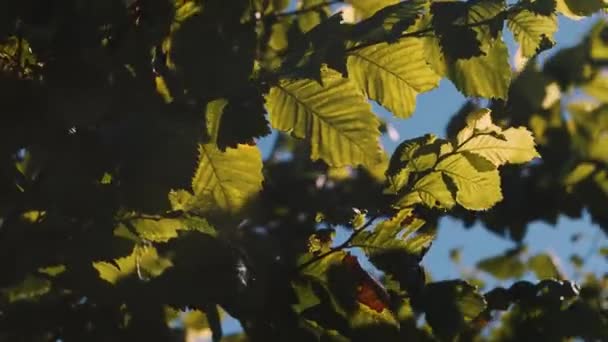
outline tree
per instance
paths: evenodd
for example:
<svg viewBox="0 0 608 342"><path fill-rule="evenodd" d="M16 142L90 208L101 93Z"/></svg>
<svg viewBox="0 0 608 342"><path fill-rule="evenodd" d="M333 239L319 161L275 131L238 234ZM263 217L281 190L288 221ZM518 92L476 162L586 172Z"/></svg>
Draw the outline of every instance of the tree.
<svg viewBox="0 0 608 342"><path fill-rule="evenodd" d="M224 340L280 341L421 340L557 341L575 337L591 340L608 340L607 274L588 274L582 285L566 279L549 254L526 255L524 246L479 262L478 269L513 284L482 290L472 275L449 281L431 281L420 264L435 237L439 218L448 214L470 223L480 221L493 232L521 241L530 222L540 219L554 222L559 215L578 217L586 210L606 234L608 230L608 79L603 69L608 61L608 24L600 19L579 45L556 52L541 65L536 57L553 46L558 14L577 19L605 9L605 1L536 0L402 1L345 1L352 7L350 22L332 9L342 1L302 0L295 10L290 0L79 0L57 1L16 0L3 3L0 13L0 164L0 341L179 340L187 330L211 329L214 341L222 339L221 319L227 313L239 320L245 332ZM404 120L414 113L416 96L436 87L445 78L470 99L454 116L444 137L429 135L403 141L389 157L378 140L387 127L371 110L370 99ZM513 72L502 34L509 29L519 45L520 63ZM280 132L265 161L256 142L273 131ZM561 94L583 91L588 98L569 101ZM537 281L521 280L527 270L535 273ZM346 230L346 238L338 241L335 230ZM572 262L581 266L585 259L574 256Z"/></svg>

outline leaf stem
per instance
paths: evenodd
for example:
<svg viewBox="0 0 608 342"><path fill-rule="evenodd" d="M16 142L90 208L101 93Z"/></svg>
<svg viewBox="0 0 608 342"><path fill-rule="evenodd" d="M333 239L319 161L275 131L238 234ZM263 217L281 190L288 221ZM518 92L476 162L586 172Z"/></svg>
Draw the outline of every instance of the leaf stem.
<svg viewBox="0 0 608 342"><path fill-rule="evenodd" d="M324 253L320 254L316 256L304 263L298 266L298 271L300 271L311 265L332 254L339 251L343 250L343 249L351 247L350 244L354 239L357 235L369 227L374 221L380 217L380 215L375 215L370 218L362 227L356 230L350 235L348 239L341 244L337 246L332 248L328 251Z"/></svg>

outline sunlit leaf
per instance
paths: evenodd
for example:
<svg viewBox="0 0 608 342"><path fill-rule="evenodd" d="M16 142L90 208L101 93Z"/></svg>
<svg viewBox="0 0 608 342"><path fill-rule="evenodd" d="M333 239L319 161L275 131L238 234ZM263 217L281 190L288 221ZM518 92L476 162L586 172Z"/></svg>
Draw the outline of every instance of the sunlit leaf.
<svg viewBox="0 0 608 342"><path fill-rule="evenodd" d="M535 142L530 131L523 127L518 128L510 128L501 132L500 137L490 134L481 134L474 137L465 142L459 149L459 151L467 151L480 156L490 161L497 167L507 163L516 164L528 162L539 155L535 148Z"/></svg>
<svg viewBox="0 0 608 342"><path fill-rule="evenodd" d="M511 71L508 59L509 55L506 45L499 37L489 48L484 56L475 57L465 60L458 60L452 64L448 64L447 75L450 79L461 92L467 96L478 96L488 98L499 98L504 99L507 97L508 89L511 79Z"/></svg>
<svg viewBox="0 0 608 342"><path fill-rule="evenodd" d="M509 16L506 24L513 33L516 40L521 46L523 57L532 57L538 52L544 39L553 40L553 36L557 29L557 19L555 15L546 16L537 14L533 12L524 9Z"/></svg>
<svg viewBox="0 0 608 342"><path fill-rule="evenodd" d="M354 83L343 77L337 72L324 67L321 72L323 85L313 80L305 79L284 79L276 86L272 88L267 98L267 106L270 116L271 125L280 130L288 132L298 138L308 138L311 143L311 160L322 159L332 166L357 165L357 164L374 165L380 161L380 152L378 143L379 131L379 122L371 111L371 108Z"/></svg>
<svg viewBox="0 0 608 342"><path fill-rule="evenodd" d="M45 278L29 275L19 284L8 288L1 288L0 291L6 296L9 303L25 300L33 300L47 293L51 290L51 282Z"/></svg>
<svg viewBox="0 0 608 342"><path fill-rule="evenodd" d="M608 74L600 73L589 82L590 83L585 84L582 88L586 93L594 97L603 102L608 102Z"/></svg>
<svg viewBox="0 0 608 342"><path fill-rule="evenodd" d="M324 0L303 0L298 3L300 4L299 9L302 10L306 9L315 8L316 10L307 11L301 15L297 17L298 25L301 31L305 33L308 32L316 26L320 24L323 19L327 18L330 14L330 10L329 6L325 5L326 1Z"/></svg>
<svg viewBox="0 0 608 342"><path fill-rule="evenodd" d="M359 18L366 18L372 16L373 14L387 6L392 5L400 1L398 0L378 0L374 1L362 0L347 0L347 3L351 4L356 10Z"/></svg>
<svg viewBox="0 0 608 342"><path fill-rule="evenodd" d="M436 169L444 174L452 180L456 188L456 201L465 208L471 210L487 210L503 199L500 184L500 177L497 170L479 171L485 167L480 167L476 165L477 161L473 158L468 158L461 154L456 154L448 157L438 163Z"/></svg>
<svg viewBox="0 0 608 342"><path fill-rule="evenodd" d="M112 284L116 284L122 279L131 275L135 275L142 280L146 280L161 275L165 270L173 265L169 259L159 256L155 248L151 246L135 246L131 255L117 259L112 262L107 262L103 261L93 262L93 266L98 272L100 278Z"/></svg>
<svg viewBox="0 0 608 342"><path fill-rule="evenodd" d="M348 65L349 77L353 78L369 98L384 106L397 116L403 118L407 118L414 112L417 93L428 91L438 86L440 78L425 61L422 41L416 38L407 38L393 44L382 43L352 52L348 58Z"/></svg>
<svg viewBox="0 0 608 342"><path fill-rule="evenodd" d="M50 266L39 268L37 272L42 273L47 275L51 277L55 277L63 273L67 270L67 267L63 264L59 264L57 265Z"/></svg>
<svg viewBox="0 0 608 342"><path fill-rule="evenodd" d="M155 79L156 90L166 103L169 103L173 102L173 98L169 89L163 77L161 76L156 76Z"/></svg>
<svg viewBox="0 0 608 342"><path fill-rule="evenodd" d="M526 272L525 266L521 260L520 257L524 250L524 249L518 248L508 250L503 254L483 259L478 262L476 266L479 269L490 274L496 278L501 280L505 280L513 278L520 278Z"/></svg>
<svg viewBox="0 0 608 342"><path fill-rule="evenodd" d="M428 174L417 181L412 187L411 193L409 193L397 203L401 205L407 204L408 205L414 204L417 200L411 197L413 194L417 194L421 202L431 208L436 207L450 209L456 204L454 197L445 180L442 172L435 171Z"/></svg>
<svg viewBox="0 0 608 342"><path fill-rule="evenodd" d="M555 258L548 254L542 253L531 257L527 262L527 265L530 270L533 271L536 276L539 280L546 279L557 279L559 280L564 278L559 268Z"/></svg>
<svg viewBox="0 0 608 342"><path fill-rule="evenodd" d="M192 208L203 211L217 209L233 212L240 210L247 202L261 190L261 185L263 180L261 155L259 150L256 146L239 145L237 149L227 148L225 152L220 151L214 144L199 145L199 162L192 181L192 188L194 195Z"/></svg>

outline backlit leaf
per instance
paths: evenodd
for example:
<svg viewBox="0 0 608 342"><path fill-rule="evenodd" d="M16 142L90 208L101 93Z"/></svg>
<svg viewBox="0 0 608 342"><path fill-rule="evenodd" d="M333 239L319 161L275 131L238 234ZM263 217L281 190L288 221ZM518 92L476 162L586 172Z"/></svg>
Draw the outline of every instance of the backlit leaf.
<svg viewBox="0 0 608 342"><path fill-rule="evenodd" d="M380 10L390 5L396 4L400 0L377 0L373 1L365 0L347 0L347 3L351 4L356 10L359 18L366 18L371 16Z"/></svg>
<svg viewBox="0 0 608 342"><path fill-rule="evenodd" d="M379 134L379 122L371 111L371 108L354 83L343 77L337 72L327 68L322 68L321 74L323 86L314 80L306 79L285 79L272 88L267 98L267 107L269 112L271 125L277 129L288 132L298 138L308 138L311 143L311 160L323 159L331 166L338 166L362 164L371 166L381 161L381 157L378 140Z"/></svg>
<svg viewBox="0 0 608 342"><path fill-rule="evenodd" d="M309 31L319 24L330 15L330 9L328 5L322 6L327 1L323 0L303 0L299 2L300 4L300 9L305 9L316 8L316 10L308 11L297 17L299 27L301 31L305 33Z"/></svg>
<svg viewBox="0 0 608 342"><path fill-rule="evenodd" d="M0 289L0 291L6 296L9 303L24 300L33 300L47 293L51 290L51 282L44 278L31 275L27 275L21 283L11 287Z"/></svg>
<svg viewBox="0 0 608 342"><path fill-rule="evenodd" d="M470 159L461 154L456 154L448 157L438 163L436 170L440 171L452 180L456 188L456 201L465 208L471 210L487 210L503 199L500 186L500 177L497 170L479 171Z"/></svg>
<svg viewBox="0 0 608 342"><path fill-rule="evenodd" d="M147 280L152 277L156 277L162 274L165 270L173 265L169 259L159 256L155 248L151 246L135 246L131 255L116 259L113 263L103 261L93 262L93 267L98 271L100 278L112 284L115 284L122 279L132 275L136 275L142 280Z"/></svg>
<svg viewBox="0 0 608 342"><path fill-rule="evenodd" d="M527 265L530 270L533 271L536 276L539 280L548 279L555 279L560 280L564 278L558 266L554 257L550 255L545 253L541 253L536 255L532 257L527 261Z"/></svg>
<svg viewBox="0 0 608 342"><path fill-rule="evenodd" d="M530 131L523 127L517 128L510 128L501 132L500 137L490 134L480 134L470 139L460 146L459 151L467 151L473 153L482 157L493 163L497 167L507 163L518 164L528 162L539 155L535 148L535 142Z"/></svg>
<svg viewBox="0 0 608 342"><path fill-rule="evenodd" d="M496 278L502 280L506 280L512 278L520 278L525 272L525 266L520 258L521 254L526 250L522 248L509 249L503 254L483 259L478 262L476 266L479 269L490 274Z"/></svg>
<svg viewBox="0 0 608 342"><path fill-rule="evenodd" d="M195 208L203 211L217 209L233 212L240 210L248 201L260 191L263 179L261 154L258 148L254 146L240 145L235 149L227 148L225 152L220 151L214 144L201 144L199 148L199 164L192 181L192 189L194 194Z"/></svg>
<svg viewBox="0 0 608 342"><path fill-rule="evenodd" d="M397 203L400 205L410 205L416 202L411 196L415 194L419 197L420 201L430 208L437 207L448 209L452 208L455 204L455 199L444 179L442 172L435 171L423 177L414 184L412 188L412 193L408 193L403 199Z"/></svg>
<svg viewBox="0 0 608 342"><path fill-rule="evenodd" d="M405 38L394 44L380 43L351 53L348 59L348 70L350 75L369 98L384 106L397 116L403 118L409 117L415 109L416 94L428 91L438 86L440 78L427 63L424 57L422 41L416 38Z"/></svg>
<svg viewBox="0 0 608 342"><path fill-rule="evenodd" d="M532 57L537 53L543 39L548 39L553 42L553 36L557 29L557 17L554 15L545 16L524 9L516 12L508 17L507 26L512 31L517 42L521 45L523 57Z"/></svg>
<svg viewBox="0 0 608 342"><path fill-rule="evenodd" d="M457 88L466 96L478 96L488 98L497 98L506 99L508 90L511 79L511 71L508 59L509 57L506 45L501 38L497 38L494 42L488 49L485 55L464 60L465 59L458 60L453 63L448 65L447 75Z"/></svg>

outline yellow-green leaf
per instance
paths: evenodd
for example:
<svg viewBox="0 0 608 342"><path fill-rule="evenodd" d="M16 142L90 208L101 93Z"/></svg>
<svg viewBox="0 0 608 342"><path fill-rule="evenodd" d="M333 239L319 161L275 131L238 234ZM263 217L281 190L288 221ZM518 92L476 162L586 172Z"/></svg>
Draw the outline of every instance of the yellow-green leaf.
<svg viewBox="0 0 608 342"><path fill-rule="evenodd" d="M317 10L310 10L303 13L297 17L299 27L301 31L305 33L309 31L316 26L321 23L322 20L330 15L330 9L328 5L322 6L327 1L323 0L301 0L299 9L303 10L306 9L314 8Z"/></svg>
<svg viewBox="0 0 608 342"><path fill-rule="evenodd" d="M135 246L130 256L116 259L113 263L101 261L97 262L93 262L93 267L98 271L100 278L113 284L115 284L122 279L131 275L136 274L141 280L147 280L152 277L156 277L162 274L165 270L173 265L169 259L159 256L155 248L151 246Z"/></svg>
<svg viewBox="0 0 608 342"><path fill-rule="evenodd" d="M462 93L467 96L477 96L487 98L495 98L506 99L511 79L511 70L508 59L509 57L507 48L501 37L496 39L483 56L473 57L469 59L460 59L452 63L448 63L447 70L447 76Z"/></svg>
<svg viewBox="0 0 608 342"><path fill-rule="evenodd" d="M182 226L181 222L176 219L162 219L158 220L150 219L136 219L129 221L133 226L140 237L146 240L156 242L165 242L173 238L177 237L177 232Z"/></svg>
<svg viewBox="0 0 608 342"><path fill-rule="evenodd" d="M546 279L556 279L560 280L564 278L561 271L558 266L558 261L551 254L542 253L534 256L529 259L527 263L528 268L533 271L536 276L539 280Z"/></svg>
<svg viewBox="0 0 608 342"><path fill-rule="evenodd" d="M592 96L605 103L608 102L608 75L604 73L600 73L589 82L590 83L585 84L582 88L586 93Z"/></svg>
<svg viewBox="0 0 608 342"><path fill-rule="evenodd" d="M206 130L211 143L216 143L217 141L221 119L224 109L227 106L228 102L226 99L222 98L208 102L205 109L205 114Z"/></svg>
<svg viewBox="0 0 608 342"><path fill-rule="evenodd" d="M381 156L378 139L380 134L378 120L372 112L370 105L354 83L336 71L324 67L321 71L322 86L318 81L307 79L282 79L277 86L272 87L267 98L267 108L269 112L271 125L277 129L288 132L298 138L308 138L311 143L311 158L315 160L322 159L330 165L335 167L360 164L371 166L381 161Z"/></svg>
<svg viewBox="0 0 608 342"><path fill-rule="evenodd" d="M547 16L538 14L524 9L515 13L510 15L507 21L507 26L512 32L517 42L521 45L522 51L522 55L525 57L531 57L535 55L544 37L549 40L553 41L553 36L557 29L557 17L554 15Z"/></svg>
<svg viewBox="0 0 608 342"><path fill-rule="evenodd" d="M401 206L408 206L415 203L417 198L412 196L415 194L424 204L431 208L438 207L447 209L451 208L456 204L453 196L449 189L441 172L431 172L431 173L423 177L415 183L412 189L412 192L403 197L397 204Z"/></svg>
<svg viewBox="0 0 608 342"><path fill-rule="evenodd" d="M20 284L7 288L0 289L0 290L7 298L9 303L24 300L32 300L43 295L47 293L51 290L51 282L44 278L31 275L27 275L23 281Z"/></svg>
<svg viewBox="0 0 608 342"><path fill-rule="evenodd" d="M460 146L473 137L477 133L498 133L502 130L499 127L493 124L491 117L491 111L486 108L482 108L469 114L466 119L466 125L463 129L458 132L456 140L456 146Z"/></svg>
<svg viewBox="0 0 608 342"><path fill-rule="evenodd" d="M169 103L173 102L173 98L167 85L163 77L161 76L156 76L155 78L155 82L157 93L162 97L165 102L165 103Z"/></svg>
<svg viewBox="0 0 608 342"><path fill-rule="evenodd" d="M487 210L503 199L500 186L500 177L497 170L479 171L472 163L470 159L461 154L455 154L449 156L438 163L436 170L440 171L446 175L453 181L456 188L456 201L465 208L471 210Z"/></svg>
<svg viewBox="0 0 608 342"><path fill-rule="evenodd" d="M407 38L393 44L382 43L354 51L348 58L348 65L349 77L354 80L370 99L374 100L388 109L398 117L407 118L414 112L417 93L428 91L438 86L440 78L427 63L424 56L423 43L419 38Z"/></svg>
<svg viewBox="0 0 608 342"><path fill-rule="evenodd" d="M395 4L399 2L399 0L347 0L346 2L350 4L355 8L357 15L358 19L363 19L371 16L378 11L387 6Z"/></svg>
<svg viewBox="0 0 608 342"><path fill-rule="evenodd" d="M501 132L500 137L492 134L480 134L470 139L460 146L459 151L467 151L485 158L497 167L507 163L518 164L528 162L539 155L535 148L535 144L534 139L530 131L523 127L517 128L510 128Z"/></svg>
<svg viewBox="0 0 608 342"><path fill-rule="evenodd" d="M199 164L192 181L192 188L194 195L195 209L204 211L218 209L231 212L235 212L239 210L254 196L261 190L263 178L262 171L262 160L260 152L256 146L240 145L235 149L229 147L223 153L213 144L201 144L199 148Z"/></svg>

